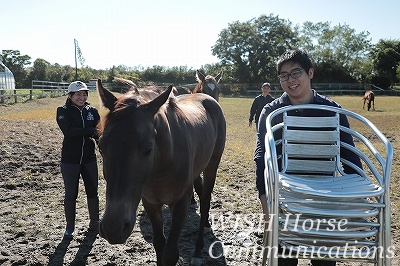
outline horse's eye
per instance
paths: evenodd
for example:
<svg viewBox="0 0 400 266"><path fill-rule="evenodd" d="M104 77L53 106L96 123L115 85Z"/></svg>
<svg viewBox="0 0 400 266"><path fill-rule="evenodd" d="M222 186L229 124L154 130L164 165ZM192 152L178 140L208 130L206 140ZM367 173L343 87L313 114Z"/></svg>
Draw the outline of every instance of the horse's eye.
<svg viewBox="0 0 400 266"><path fill-rule="evenodd" d="M145 156L150 156L151 152L152 154L153 149L154 148L150 147L149 148L145 150L144 155Z"/></svg>

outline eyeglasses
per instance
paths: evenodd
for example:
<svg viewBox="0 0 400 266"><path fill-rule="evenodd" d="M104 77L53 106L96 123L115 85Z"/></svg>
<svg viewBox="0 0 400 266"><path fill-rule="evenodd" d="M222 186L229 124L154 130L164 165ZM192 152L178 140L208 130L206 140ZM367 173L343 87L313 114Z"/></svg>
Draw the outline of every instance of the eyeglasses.
<svg viewBox="0 0 400 266"><path fill-rule="evenodd" d="M306 70L304 69L296 69L290 72L291 73L286 73L279 75L278 74L278 78L280 82L287 81L289 78L290 75L293 79L300 77L302 75L302 71Z"/></svg>

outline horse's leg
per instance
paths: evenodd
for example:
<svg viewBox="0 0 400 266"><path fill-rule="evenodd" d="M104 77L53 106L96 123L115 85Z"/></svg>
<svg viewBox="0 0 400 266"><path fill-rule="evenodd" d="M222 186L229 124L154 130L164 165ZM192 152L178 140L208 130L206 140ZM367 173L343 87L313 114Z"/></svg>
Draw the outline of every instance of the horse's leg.
<svg viewBox="0 0 400 266"><path fill-rule="evenodd" d="M190 202L191 195L193 194L193 186L190 186L187 191L182 198L178 200L178 201L174 206L170 206L171 216L172 216L171 223L170 231L164 249L163 253L162 260L164 266L175 266L179 259L179 249L178 245L180 236L187 217L188 210Z"/></svg>
<svg viewBox="0 0 400 266"><path fill-rule="evenodd" d="M194 180L194 186L196 193L199 197L200 200L203 192L203 179L200 175L198 178ZM205 227L210 228L211 226L208 219L207 219L205 223Z"/></svg>
<svg viewBox="0 0 400 266"><path fill-rule="evenodd" d="M198 176L194 181L194 190L200 199L201 196L202 190L202 180L201 176ZM194 193L193 192L191 200L191 204L196 204L196 201L194 197Z"/></svg>
<svg viewBox="0 0 400 266"><path fill-rule="evenodd" d="M363 104L363 108L364 110L366 99L365 95L363 98L364 102Z"/></svg>
<svg viewBox="0 0 400 266"><path fill-rule="evenodd" d="M198 194L198 196L200 200L201 196L203 188L203 180L201 176L198 176L194 181L194 186L197 196Z"/></svg>
<svg viewBox="0 0 400 266"><path fill-rule="evenodd" d="M216 160L211 167L207 166L203 173L203 187L201 196L200 201L200 216L201 214L200 222L196 244L195 252L192 258L192 265L202 265L202 250L204 246L204 230L205 226L208 222L209 213L211 197L215 182L217 170L219 164L219 160ZM214 160L212 158L210 161Z"/></svg>
<svg viewBox="0 0 400 266"><path fill-rule="evenodd" d="M152 227L153 231L153 245L155 249L157 258L157 266L163 266L162 257L163 252L166 241L163 229L163 228L162 205L155 205L151 204L144 198L142 198L142 202L148 216L151 222Z"/></svg>
<svg viewBox="0 0 400 266"><path fill-rule="evenodd" d="M372 95L371 101L372 99L373 110L375 110L374 103L374 95Z"/></svg>
<svg viewBox="0 0 400 266"><path fill-rule="evenodd" d="M194 196L194 190L191 197L191 201L190 204L195 206L197 204Z"/></svg>

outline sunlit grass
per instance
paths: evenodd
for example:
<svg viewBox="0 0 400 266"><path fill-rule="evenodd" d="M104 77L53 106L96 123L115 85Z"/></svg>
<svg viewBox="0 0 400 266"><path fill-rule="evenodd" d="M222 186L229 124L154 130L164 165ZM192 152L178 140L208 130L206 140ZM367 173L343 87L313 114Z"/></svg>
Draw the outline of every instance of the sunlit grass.
<svg viewBox="0 0 400 266"><path fill-rule="evenodd" d="M0 106L0 118L15 120L55 120L56 116L56 110L58 106L62 106L65 102L68 96L62 96L51 98L49 97L30 100L23 103L11 104L3 106ZM105 114L106 110L101 106L99 98L97 93L90 93L88 100L89 103L97 108L101 114Z"/></svg>
<svg viewBox="0 0 400 266"><path fill-rule="evenodd" d="M377 95L375 99L375 111L367 111L366 107L365 105L365 109L362 108L363 104L362 98L359 96L349 96L331 97L337 102L342 105L342 107L358 113L359 114L365 117L375 124L382 132L386 132L390 134L397 133L400 125L399 117L400 113L400 97L390 96L381 96Z"/></svg>
<svg viewBox="0 0 400 266"><path fill-rule="evenodd" d="M55 110L39 109L37 110L28 110L16 113L12 113L4 116L4 118L5 118L13 120L41 120L46 119L55 118Z"/></svg>

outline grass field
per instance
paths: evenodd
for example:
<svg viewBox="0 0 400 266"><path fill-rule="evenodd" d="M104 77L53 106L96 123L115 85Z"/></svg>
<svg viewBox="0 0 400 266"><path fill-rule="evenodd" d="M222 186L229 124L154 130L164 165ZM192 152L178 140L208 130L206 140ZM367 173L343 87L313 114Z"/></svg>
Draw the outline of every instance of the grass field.
<svg viewBox="0 0 400 266"><path fill-rule="evenodd" d="M229 199L222 202L222 208L240 213L256 213L261 210L256 195L253 155L256 137L255 126L249 127L248 122L249 110L254 98L221 97L220 102L227 121L227 137L226 146L219 169L216 187L220 190L223 189L220 195ZM363 110L361 96L334 96L333 99L345 108L357 112L370 120L386 135L393 145L395 155L392 169L391 184L392 216L392 228L393 244L400 247L400 220L398 214L400 210L400 193L397 189L400 177L400 167L399 158L396 154L400 147L400 119L400 97L378 96L375 103L375 111ZM55 117L56 107L65 103L65 97L35 99L22 103L0 106L0 126L5 126L1 122L6 120L26 121L40 121L50 125L58 132ZM96 93L90 93L88 101L100 110L100 114L103 115L108 111L101 107ZM360 125L350 121L352 128L363 130ZM0 143L8 136L0 135ZM99 192L104 195L104 190ZM399 249L397 247L396 258Z"/></svg>
<svg viewBox="0 0 400 266"><path fill-rule="evenodd" d="M223 161L220 167L220 175L219 182L234 183L236 180L231 178L232 174L243 176L247 176L249 171L253 171L254 163L252 159L256 140L255 127L249 127L248 123L249 109L254 98L221 97L220 102L225 114L227 122L227 137L226 146L223 157ZM376 98L375 111L368 111L362 108L362 101L360 96L333 96L332 99L339 103L342 107L360 114L372 121L389 139L392 143L394 148L395 154L392 172L392 187L395 188L400 178L400 166L399 159L396 154L400 147L399 139L400 131L400 97L381 96ZM0 118L3 117L9 119L22 120L26 119L31 120L40 119L55 123L55 108L64 103L64 97L52 98L40 99L43 101L34 100L1 108ZM99 100L96 94L91 93L88 100L101 111L99 113L103 115L108 111L100 106ZM400 193L392 188L393 203L398 211L400 208ZM356 129L361 125L351 123L351 127ZM396 216L395 221L399 221Z"/></svg>

